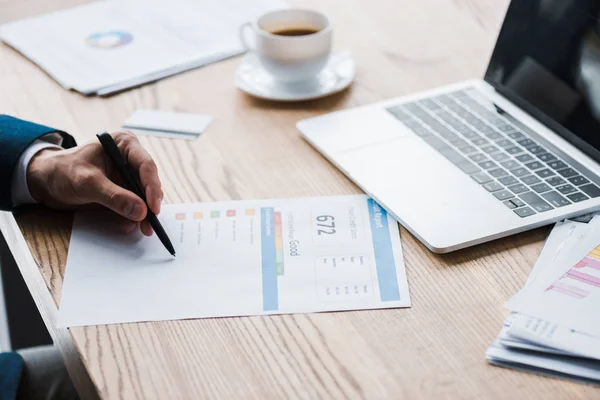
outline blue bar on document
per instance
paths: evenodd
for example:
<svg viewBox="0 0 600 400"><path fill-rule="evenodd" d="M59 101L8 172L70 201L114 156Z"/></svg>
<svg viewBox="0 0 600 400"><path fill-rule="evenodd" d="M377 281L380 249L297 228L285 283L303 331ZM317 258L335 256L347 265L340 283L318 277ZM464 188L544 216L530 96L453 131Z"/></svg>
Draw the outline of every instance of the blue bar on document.
<svg viewBox="0 0 600 400"><path fill-rule="evenodd" d="M276 263L276 254L274 224L274 208L261 208L261 242L262 264L262 277L263 311L274 311L278 310L278 287Z"/></svg>
<svg viewBox="0 0 600 400"><path fill-rule="evenodd" d="M396 270L386 211L373 200L369 198L368 203L369 215L378 280L381 301L396 301L400 300L400 295L398 286Z"/></svg>

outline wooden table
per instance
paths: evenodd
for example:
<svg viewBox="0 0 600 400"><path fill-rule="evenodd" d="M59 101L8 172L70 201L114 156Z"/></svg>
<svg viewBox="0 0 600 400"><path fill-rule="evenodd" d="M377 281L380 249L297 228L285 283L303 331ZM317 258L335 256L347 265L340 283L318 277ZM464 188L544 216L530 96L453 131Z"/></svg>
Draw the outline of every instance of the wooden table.
<svg viewBox="0 0 600 400"><path fill-rule="evenodd" d="M17 215L0 212L0 227L57 346L61 349L74 380L84 397L109 399L290 398L448 399L452 398L557 399L599 398L600 392L586 386L490 366L483 355L499 331L506 312L501 305L522 286L540 250L547 229L541 229L443 256L432 254L403 228L403 245L413 305L410 309L160 322L63 329L55 327L73 215L32 208ZM233 74L241 59L231 59L108 98L87 98L62 89L39 69L7 46L0 45L0 111L67 130L82 143L102 128L116 129L137 107L168 109L213 114L215 121L201 138L193 142L144 137L142 141L156 159L165 189L166 203L349 194L360 190L300 138L294 126L299 119L483 75L507 5L507 0L299 1L291 3L326 12L335 26L335 48L353 51L359 70L351 90L322 100L295 104L279 104L251 99L233 87ZM81 3L86 0L0 0L0 23Z"/></svg>

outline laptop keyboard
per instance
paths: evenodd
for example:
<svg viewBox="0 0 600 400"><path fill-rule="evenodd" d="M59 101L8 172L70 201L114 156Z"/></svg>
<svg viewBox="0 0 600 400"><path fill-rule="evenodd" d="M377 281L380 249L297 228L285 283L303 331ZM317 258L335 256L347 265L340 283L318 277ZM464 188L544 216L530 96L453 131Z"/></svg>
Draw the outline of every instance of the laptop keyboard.
<svg viewBox="0 0 600 400"><path fill-rule="evenodd" d="M475 99L476 91L471 88L390 107L388 111L461 170L517 215L523 218L600 196L600 188L580 173L567 162L538 143L509 119L487 109Z"/></svg>

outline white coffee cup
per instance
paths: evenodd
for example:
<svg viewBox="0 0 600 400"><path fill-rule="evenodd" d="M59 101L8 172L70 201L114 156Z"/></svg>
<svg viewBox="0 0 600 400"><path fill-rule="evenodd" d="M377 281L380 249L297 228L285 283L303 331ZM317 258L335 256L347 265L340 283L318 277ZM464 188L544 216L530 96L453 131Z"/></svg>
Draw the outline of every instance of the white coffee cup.
<svg viewBox="0 0 600 400"><path fill-rule="evenodd" d="M266 13L253 22L248 22L240 27L240 38L247 50L256 54L262 66L277 80L284 82L295 82L313 80L326 64L331 50L332 30L329 20L325 15L314 11L298 9L284 9ZM289 33L293 30L300 31L314 31L314 33L293 35L276 34L281 31ZM254 38L249 40L250 32Z"/></svg>

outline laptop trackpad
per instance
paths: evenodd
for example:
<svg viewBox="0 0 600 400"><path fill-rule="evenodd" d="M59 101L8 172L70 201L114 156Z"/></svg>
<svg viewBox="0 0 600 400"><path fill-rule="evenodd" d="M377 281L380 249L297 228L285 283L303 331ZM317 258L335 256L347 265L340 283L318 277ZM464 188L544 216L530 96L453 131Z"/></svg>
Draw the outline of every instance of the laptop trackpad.
<svg viewBox="0 0 600 400"><path fill-rule="evenodd" d="M505 216L505 206L477 184L468 176L416 136L405 136L396 140L336 154L332 158L349 177L388 209L393 211L403 224L420 233L427 242L434 244L443 240L437 232L444 232L445 227L456 232L456 224L462 224L467 231L464 235L482 234L489 229L490 217L496 211Z"/></svg>

